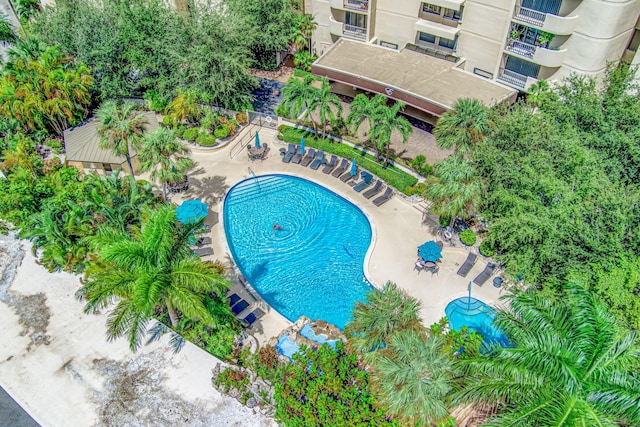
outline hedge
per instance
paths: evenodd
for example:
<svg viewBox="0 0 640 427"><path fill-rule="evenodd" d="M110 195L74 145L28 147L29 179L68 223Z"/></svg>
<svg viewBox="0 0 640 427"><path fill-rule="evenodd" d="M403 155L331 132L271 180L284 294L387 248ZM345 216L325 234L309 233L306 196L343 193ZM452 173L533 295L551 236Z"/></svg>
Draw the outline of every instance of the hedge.
<svg viewBox="0 0 640 427"><path fill-rule="evenodd" d="M215 129L214 133L215 137L219 139L223 139L229 136L230 132L230 129L228 125L222 124Z"/></svg>
<svg viewBox="0 0 640 427"><path fill-rule="evenodd" d="M355 159L359 166L377 176L399 191L403 192L417 183L417 178L393 166L384 167L376 162L375 157L369 154L365 154L361 149L344 144L336 142L328 138L325 140L318 138L312 133L301 129L297 129L289 126L284 125L279 127L279 131L283 134L283 140L286 142L299 144L302 137L305 137L305 145L311 147L324 151L325 153L337 155L349 160Z"/></svg>
<svg viewBox="0 0 640 427"><path fill-rule="evenodd" d="M210 147L215 146L217 143L216 138L214 135L203 133L202 133L196 138L196 143L201 146Z"/></svg>
<svg viewBox="0 0 640 427"><path fill-rule="evenodd" d="M195 141L198 136L199 132L199 128L189 128L184 131L183 135L183 139L187 140L192 142Z"/></svg>

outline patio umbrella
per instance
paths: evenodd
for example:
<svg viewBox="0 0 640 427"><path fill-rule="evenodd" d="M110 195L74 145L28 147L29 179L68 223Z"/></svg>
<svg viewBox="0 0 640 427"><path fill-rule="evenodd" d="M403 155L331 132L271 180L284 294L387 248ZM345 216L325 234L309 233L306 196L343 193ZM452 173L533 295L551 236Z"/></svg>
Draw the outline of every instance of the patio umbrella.
<svg viewBox="0 0 640 427"><path fill-rule="evenodd" d="M183 202L180 206L176 208L177 220L185 224L191 222L195 222L207 216L208 212L208 205L199 200L188 200Z"/></svg>
<svg viewBox="0 0 640 427"><path fill-rule="evenodd" d="M299 150L300 154L305 154L305 142L304 138L301 138L301 140Z"/></svg>
<svg viewBox="0 0 640 427"><path fill-rule="evenodd" d="M418 247L418 253L421 258L426 261L433 262L437 262L438 259L442 258L441 249L435 241L431 240Z"/></svg>
<svg viewBox="0 0 640 427"><path fill-rule="evenodd" d="M356 161L354 158L352 161L350 172L349 172L351 176L355 176L357 172L357 168Z"/></svg>
<svg viewBox="0 0 640 427"><path fill-rule="evenodd" d="M255 137L255 146L256 148L260 148L260 141L259 134L260 133L256 132Z"/></svg>

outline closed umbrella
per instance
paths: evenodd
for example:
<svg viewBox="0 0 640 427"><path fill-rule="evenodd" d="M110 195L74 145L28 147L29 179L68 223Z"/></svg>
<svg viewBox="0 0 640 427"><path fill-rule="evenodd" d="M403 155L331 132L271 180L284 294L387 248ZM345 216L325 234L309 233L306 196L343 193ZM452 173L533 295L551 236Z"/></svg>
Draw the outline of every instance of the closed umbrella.
<svg viewBox="0 0 640 427"><path fill-rule="evenodd" d="M355 176L357 173L357 168L356 161L354 158L352 161L350 172L349 172L351 176Z"/></svg>
<svg viewBox="0 0 640 427"><path fill-rule="evenodd" d="M195 199L193 200L188 200L183 202L180 206L176 208L176 216L178 220L184 224L192 222L196 222L203 218L207 216L208 212L208 205L199 200Z"/></svg>
<svg viewBox="0 0 640 427"><path fill-rule="evenodd" d="M441 257L442 259L441 249L437 243L433 241L429 241L418 247L418 254L423 260L431 262L437 262Z"/></svg>
<svg viewBox="0 0 640 427"><path fill-rule="evenodd" d="M301 138L301 140L299 150L300 154L305 154L305 142L304 138Z"/></svg>
<svg viewBox="0 0 640 427"><path fill-rule="evenodd" d="M260 133L256 132L255 137L255 146L256 148L260 148L260 141L259 134Z"/></svg>

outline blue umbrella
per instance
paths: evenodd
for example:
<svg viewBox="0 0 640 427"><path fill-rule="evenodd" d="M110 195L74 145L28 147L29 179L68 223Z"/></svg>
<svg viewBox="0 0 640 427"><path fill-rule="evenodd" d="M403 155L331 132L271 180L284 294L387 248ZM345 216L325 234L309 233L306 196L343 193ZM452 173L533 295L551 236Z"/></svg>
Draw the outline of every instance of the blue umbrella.
<svg viewBox="0 0 640 427"><path fill-rule="evenodd" d="M256 132L255 137L255 146L256 148L260 148L260 141L259 134L260 133Z"/></svg>
<svg viewBox="0 0 640 427"><path fill-rule="evenodd" d="M305 142L304 138L301 138L301 140L299 150L300 154L304 154L305 152Z"/></svg>
<svg viewBox="0 0 640 427"><path fill-rule="evenodd" d="M355 176L357 173L357 169L356 160L354 159L353 158L351 166L350 173L351 176Z"/></svg>
<svg viewBox="0 0 640 427"><path fill-rule="evenodd" d="M207 216L208 214L208 205L204 203L199 200L188 200L183 202L180 206L176 208L177 220L185 224L191 222L195 222Z"/></svg>
<svg viewBox="0 0 640 427"><path fill-rule="evenodd" d="M441 249L434 240L429 241L418 247L418 254L423 260L431 262L437 262L438 259L442 258Z"/></svg>

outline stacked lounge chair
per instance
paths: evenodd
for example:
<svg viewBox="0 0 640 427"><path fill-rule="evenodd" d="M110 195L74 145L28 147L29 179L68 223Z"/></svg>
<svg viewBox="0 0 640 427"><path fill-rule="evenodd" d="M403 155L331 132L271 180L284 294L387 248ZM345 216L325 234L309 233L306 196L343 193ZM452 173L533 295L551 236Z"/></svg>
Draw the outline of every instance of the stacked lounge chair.
<svg viewBox="0 0 640 427"><path fill-rule="evenodd" d="M373 175L368 172L364 171L363 171L361 175L363 180L356 184L353 188L356 192L360 192L365 188L370 185L373 179Z"/></svg>
<svg viewBox="0 0 640 427"><path fill-rule="evenodd" d="M316 153L316 149L310 148L307 152L306 156L301 159L300 165L306 167L312 162L315 157Z"/></svg>
<svg viewBox="0 0 640 427"><path fill-rule="evenodd" d="M331 175L334 177L338 177L342 175L347 169L349 166L349 161L345 159L342 159L342 161L339 167L334 170Z"/></svg>
<svg viewBox="0 0 640 427"><path fill-rule="evenodd" d="M324 156L324 152L320 150L319 151L318 150L314 159L311 163L309 167L314 170L318 169L320 165L326 163L327 161Z"/></svg>
<svg viewBox="0 0 640 427"><path fill-rule="evenodd" d="M387 188L382 196L380 196L372 201L375 206L380 206L385 203L392 198L393 194L393 190L391 187L387 186Z"/></svg>
<svg viewBox="0 0 640 427"><path fill-rule="evenodd" d="M474 265L476 261L477 257L477 255L473 253L469 253L466 259L459 269L458 268L457 274L463 277L467 277L466 276Z"/></svg>
<svg viewBox="0 0 640 427"><path fill-rule="evenodd" d="M477 284L478 286L482 286L491 276L496 266L494 263L488 263L484 270L477 276L473 279L473 283Z"/></svg>
<svg viewBox="0 0 640 427"><path fill-rule="evenodd" d="M372 188L371 188L363 193L363 196L368 199L369 199L380 192L382 190L383 182L382 180L377 180Z"/></svg>
<svg viewBox="0 0 640 427"><path fill-rule="evenodd" d="M290 163L297 150L297 146L293 144L290 143L288 146L288 150L284 155L282 159L283 163Z"/></svg>
<svg viewBox="0 0 640 427"><path fill-rule="evenodd" d="M338 158L336 155L332 155L330 160L329 161L322 170L323 173L328 174L333 171L337 164Z"/></svg>

